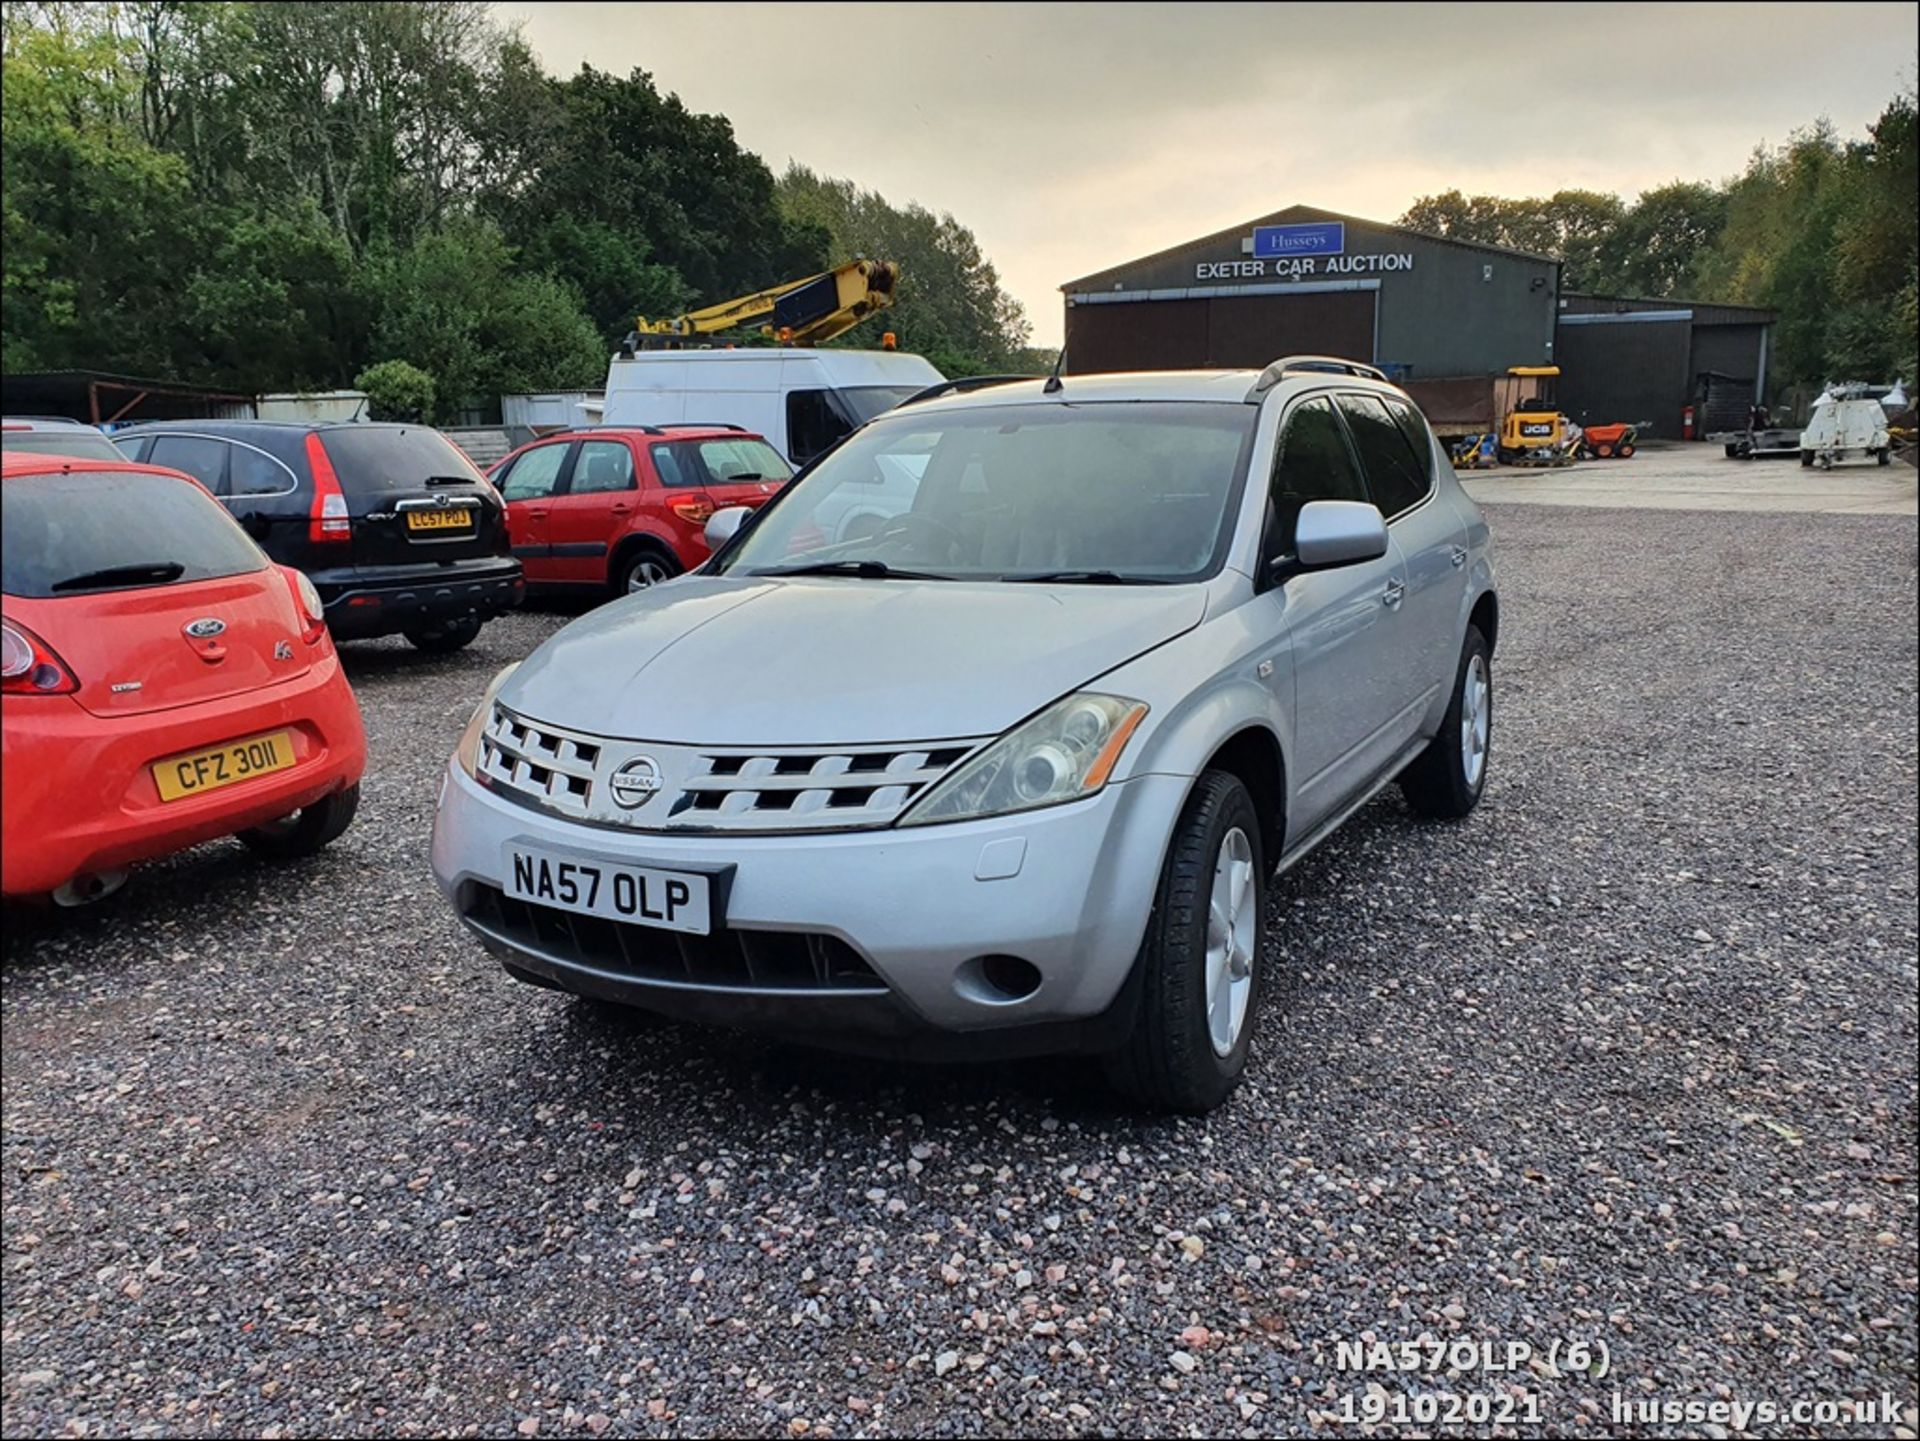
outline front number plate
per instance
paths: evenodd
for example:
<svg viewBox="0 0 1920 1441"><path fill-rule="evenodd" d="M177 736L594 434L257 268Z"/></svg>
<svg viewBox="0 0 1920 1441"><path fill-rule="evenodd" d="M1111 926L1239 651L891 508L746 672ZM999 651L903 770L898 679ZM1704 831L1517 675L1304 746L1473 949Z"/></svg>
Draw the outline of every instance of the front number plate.
<svg viewBox="0 0 1920 1441"><path fill-rule="evenodd" d="M173 756L151 764L151 768L161 801L170 802L244 781L251 777L292 767L297 762L290 732L281 731L191 753Z"/></svg>
<svg viewBox="0 0 1920 1441"><path fill-rule="evenodd" d="M517 899L619 922L702 935L712 933L710 877L702 874L618 864L516 845L506 846L506 892Z"/></svg>

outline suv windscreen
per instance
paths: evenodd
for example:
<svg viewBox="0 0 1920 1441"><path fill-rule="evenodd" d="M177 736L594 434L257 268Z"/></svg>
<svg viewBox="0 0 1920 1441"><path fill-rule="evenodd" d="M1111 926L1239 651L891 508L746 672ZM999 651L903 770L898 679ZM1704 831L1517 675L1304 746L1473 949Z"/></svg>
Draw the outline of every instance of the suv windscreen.
<svg viewBox="0 0 1920 1441"><path fill-rule="evenodd" d="M76 428L72 430L17 431L9 430L0 435L0 448L8 452L62 455L84 460L122 462L129 458L112 441L97 431Z"/></svg>
<svg viewBox="0 0 1920 1441"><path fill-rule="evenodd" d="M424 487L434 480L453 480L479 484L482 478L469 459L439 432L427 427L335 426L318 432L344 491L349 494L375 487L386 489L411 489Z"/></svg>
<svg viewBox="0 0 1920 1441"><path fill-rule="evenodd" d="M0 489L0 590L11 596L41 598L209 579L262 570L268 560L224 510L199 487L175 478L138 472L75 472L10 477Z"/></svg>
<svg viewBox="0 0 1920 1441"><path fill-rule="evenodd" d="M849 439L777 498L717 569L738 574L769 574L807 568L905 572L965 579L1169 582L1198 580L1218 570L1227 550L1257 409L1222 403L1134 402L1061 406L1007 405L905 413L875 422Z"/></svg>
<svg viewBox="0 0 1920 1441"><path fill-rule="evenodd" d="M662 484L669 487L721 486L754 481L784 481L792 475L792 468L767 441L755 438L726 438L656 443L650 453Z"/></svg>

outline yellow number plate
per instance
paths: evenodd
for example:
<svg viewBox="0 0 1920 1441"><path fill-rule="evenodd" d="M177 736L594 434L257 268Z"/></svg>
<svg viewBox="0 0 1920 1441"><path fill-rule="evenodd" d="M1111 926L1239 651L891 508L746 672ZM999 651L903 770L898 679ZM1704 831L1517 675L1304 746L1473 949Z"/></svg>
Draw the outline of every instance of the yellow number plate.
<svg viewBox="0 0 1920 1441"><path fill-rule="evenodd" d="M282 731L199 751L178 755L153 763L151 768L161 799L169 802L241 782L251 777L292 767L297 762L290 733Z"/></svg>
<svg viewBox="0 0 1920 1441"><path fill-rule="evenodd" d="M474 512L466 508L449 508L451 509L415 510L406 512L407 529L411 532L462 530L472 528Z"/></svg>

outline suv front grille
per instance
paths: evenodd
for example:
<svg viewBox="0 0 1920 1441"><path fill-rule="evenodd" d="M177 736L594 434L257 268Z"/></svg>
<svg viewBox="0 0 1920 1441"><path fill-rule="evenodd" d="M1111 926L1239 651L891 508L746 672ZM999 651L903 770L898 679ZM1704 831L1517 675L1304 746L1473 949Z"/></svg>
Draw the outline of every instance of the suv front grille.
<svg viewBox="0 0 1920 1441"><path fill-rule="evenodd" d="M889 825L932 785L987 742L983 739L946 740L917 745L781 748L679 746L590 736L522 717L496 702L480 739L480 782L495 792L538 809L598 825L646 831L797 831L870 828ZM650 798L622 806L606 782L619 771L641 757L653 763L660 787Z"/></svg>
<svg viewBox="0 0 1920 1441"><path fill-rule="evenodd" d="M705 937L606 920L520 900L492 886L473 883L463 897L463 914L479 929L503 941L551 959L644 980L717 989L885 994L888 988L859 954L841 938L819 933L724 929Z"/></svg>

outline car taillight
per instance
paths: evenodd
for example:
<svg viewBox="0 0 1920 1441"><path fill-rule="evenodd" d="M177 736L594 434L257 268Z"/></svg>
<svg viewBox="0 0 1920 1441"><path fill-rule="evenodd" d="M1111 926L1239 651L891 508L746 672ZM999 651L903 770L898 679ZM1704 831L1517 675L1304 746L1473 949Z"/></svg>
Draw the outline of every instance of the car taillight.
<svg viewBox="0 0 1920 1441"><path fill-rule="evenodd" d="M350 541L351 526L346 499L335 470L318 433L310 433L306 439L306 451L314 483L314 494L310 515L309 540L312 544L332 545Z"/></svg>
<svg viewBox="0 0 1920 1441"><path fill-rule="evenodd" d="M715 508L709 500L703 498L695 500L676 502L671 505L671 509L680 517L692 523L702 524L714 514Z"/></svg>
<svg viewBox="0 0 1920 1441"><path fill-rule="evenodd" d="M302 638L309 645L316 644L325 633L324 604L315 586L304 573L293 567L281 566L280 570L285 577L294 596L296 607L301 616L303 627Z"/></svg>
<svg viewBox="0 0 1920 1441"><path fill-rule="evenodd" d="M49 695L70 693L78 689L77 679L63 661L33 633L11 621L0 622L0 690L9 695Z"/></svg>

